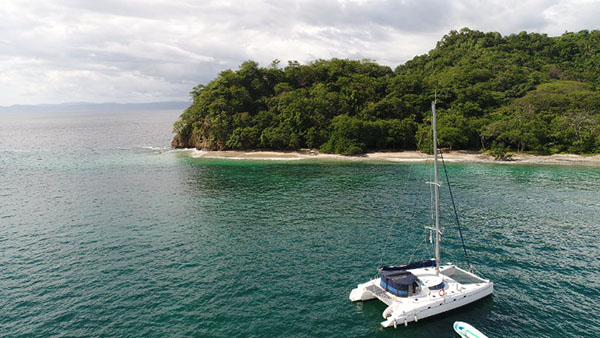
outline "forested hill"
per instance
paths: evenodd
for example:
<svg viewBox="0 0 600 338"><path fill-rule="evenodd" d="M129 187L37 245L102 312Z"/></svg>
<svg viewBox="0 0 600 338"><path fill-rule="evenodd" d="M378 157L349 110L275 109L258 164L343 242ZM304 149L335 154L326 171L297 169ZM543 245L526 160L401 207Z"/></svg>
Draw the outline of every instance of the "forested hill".
<svg viewBox="0 0 600 338"><path fill-rule="evenodd" d="M305 65L293 62L282 68L277 59L269 67L261 67L254 61L244 62L237 71L227 70L206 85L198 85L191 93L193 101L175 124L173 146L216 150L237 149L263 149L286 150L304 148L315 148L328 153L353 154L376 150L399 150L416 149L428 152L431 146L430 105L435 92L437 96L439 139L441 146L453 149L490 150L501 153L507 150L530 151L545 154L564 152L573 153L600 153L600 31L582 31L557 37L525 32L504 36L497 33L485 33L464 28L445 35L428 54L416 57L393 70L368 60L357 61L340 59L318 60Z"/></svg>

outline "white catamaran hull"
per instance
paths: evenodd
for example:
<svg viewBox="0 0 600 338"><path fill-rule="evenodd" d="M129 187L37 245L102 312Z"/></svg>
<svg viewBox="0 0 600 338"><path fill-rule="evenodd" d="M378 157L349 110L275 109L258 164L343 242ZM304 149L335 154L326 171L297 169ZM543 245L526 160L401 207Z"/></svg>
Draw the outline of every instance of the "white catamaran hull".
<svg viewBox="0 0 600 338"><path fill-rule="evenodd" d="M380 323L384 327L390 327L404 324L446 312L477 301L493 293L493 283L487 280L482 279L453 265L439 267L445 287L441 290L430 290L424 287L417 293L408 297L398 297L384 290L380 284L381 278L375 279L363 284L352 290L349 297L351 301L365 301L377 298L388 305L382 316L387 320ZM457 270L474 279L476 283L462 284L450 277ZM423 280L434 275L432 269L421 268L408 270Z"/></svg>

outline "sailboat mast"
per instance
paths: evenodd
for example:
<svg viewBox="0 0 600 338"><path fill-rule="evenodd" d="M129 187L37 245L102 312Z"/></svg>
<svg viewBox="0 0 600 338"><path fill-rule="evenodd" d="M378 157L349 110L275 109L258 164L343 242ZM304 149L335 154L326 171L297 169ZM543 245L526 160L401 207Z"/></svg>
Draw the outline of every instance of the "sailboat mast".
<svg viewBox="0 0 600 338"><path fill-rule="evenodd" d="M439 221L439 194L438 171L438 159L437 140L436 107L436 101L432 101L432 119L433 141L434 163L434 178L435 176L434 185L435 209L435 233L436 231L435 242L436 265L435 267L436 275L439 275L440 255L440 248L439 244L440 240Z"/></svg>

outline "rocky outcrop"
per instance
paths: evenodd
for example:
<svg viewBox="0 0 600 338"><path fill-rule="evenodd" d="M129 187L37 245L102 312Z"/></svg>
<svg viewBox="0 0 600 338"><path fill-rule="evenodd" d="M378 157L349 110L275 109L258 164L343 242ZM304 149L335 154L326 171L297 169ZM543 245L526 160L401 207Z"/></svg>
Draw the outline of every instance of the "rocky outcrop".
<svg viewBox="0 0 600 338"><path fill-rule="evenodd" d="M180 134L176 134L171 143L171 146L174 148L186 148L188 147L187 144L182 138Z"/></svg>
<svg viewBox="0 0 600 338"><path fill-rule="evenodd" d="M185 137L180 134L176 134L171 143L172 148L195 148L201 150L213 151L222 150L228 150L224 143L211 141L205 137L200 137L197 133L193 133L189 136Z"/></svg>

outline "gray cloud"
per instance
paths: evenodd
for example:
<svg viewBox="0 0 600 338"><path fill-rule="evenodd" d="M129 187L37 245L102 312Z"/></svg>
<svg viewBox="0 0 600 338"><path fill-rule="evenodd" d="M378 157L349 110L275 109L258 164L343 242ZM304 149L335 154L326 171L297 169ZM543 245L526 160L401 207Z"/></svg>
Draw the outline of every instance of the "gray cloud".
<svg viewBox="0 0 600 338"><path fill-rule="evenodd" d="M567 30L595 29L600 6L599 1L579 0L490 1L474 0L455 1L431 0L398 1L378 0L229 1L155 0L57 1L7 0L0 9L0 105L68 102L72 101L111 102L140 102L187 99L187 94L197 83L207 83L224 69L237 68L242 61L252 59L264 65L275 59L306 62L318 58L369 58L393 67L434 47L436 42L450 30L464 27L507 34L528 30L558 35Z"/></svg>

